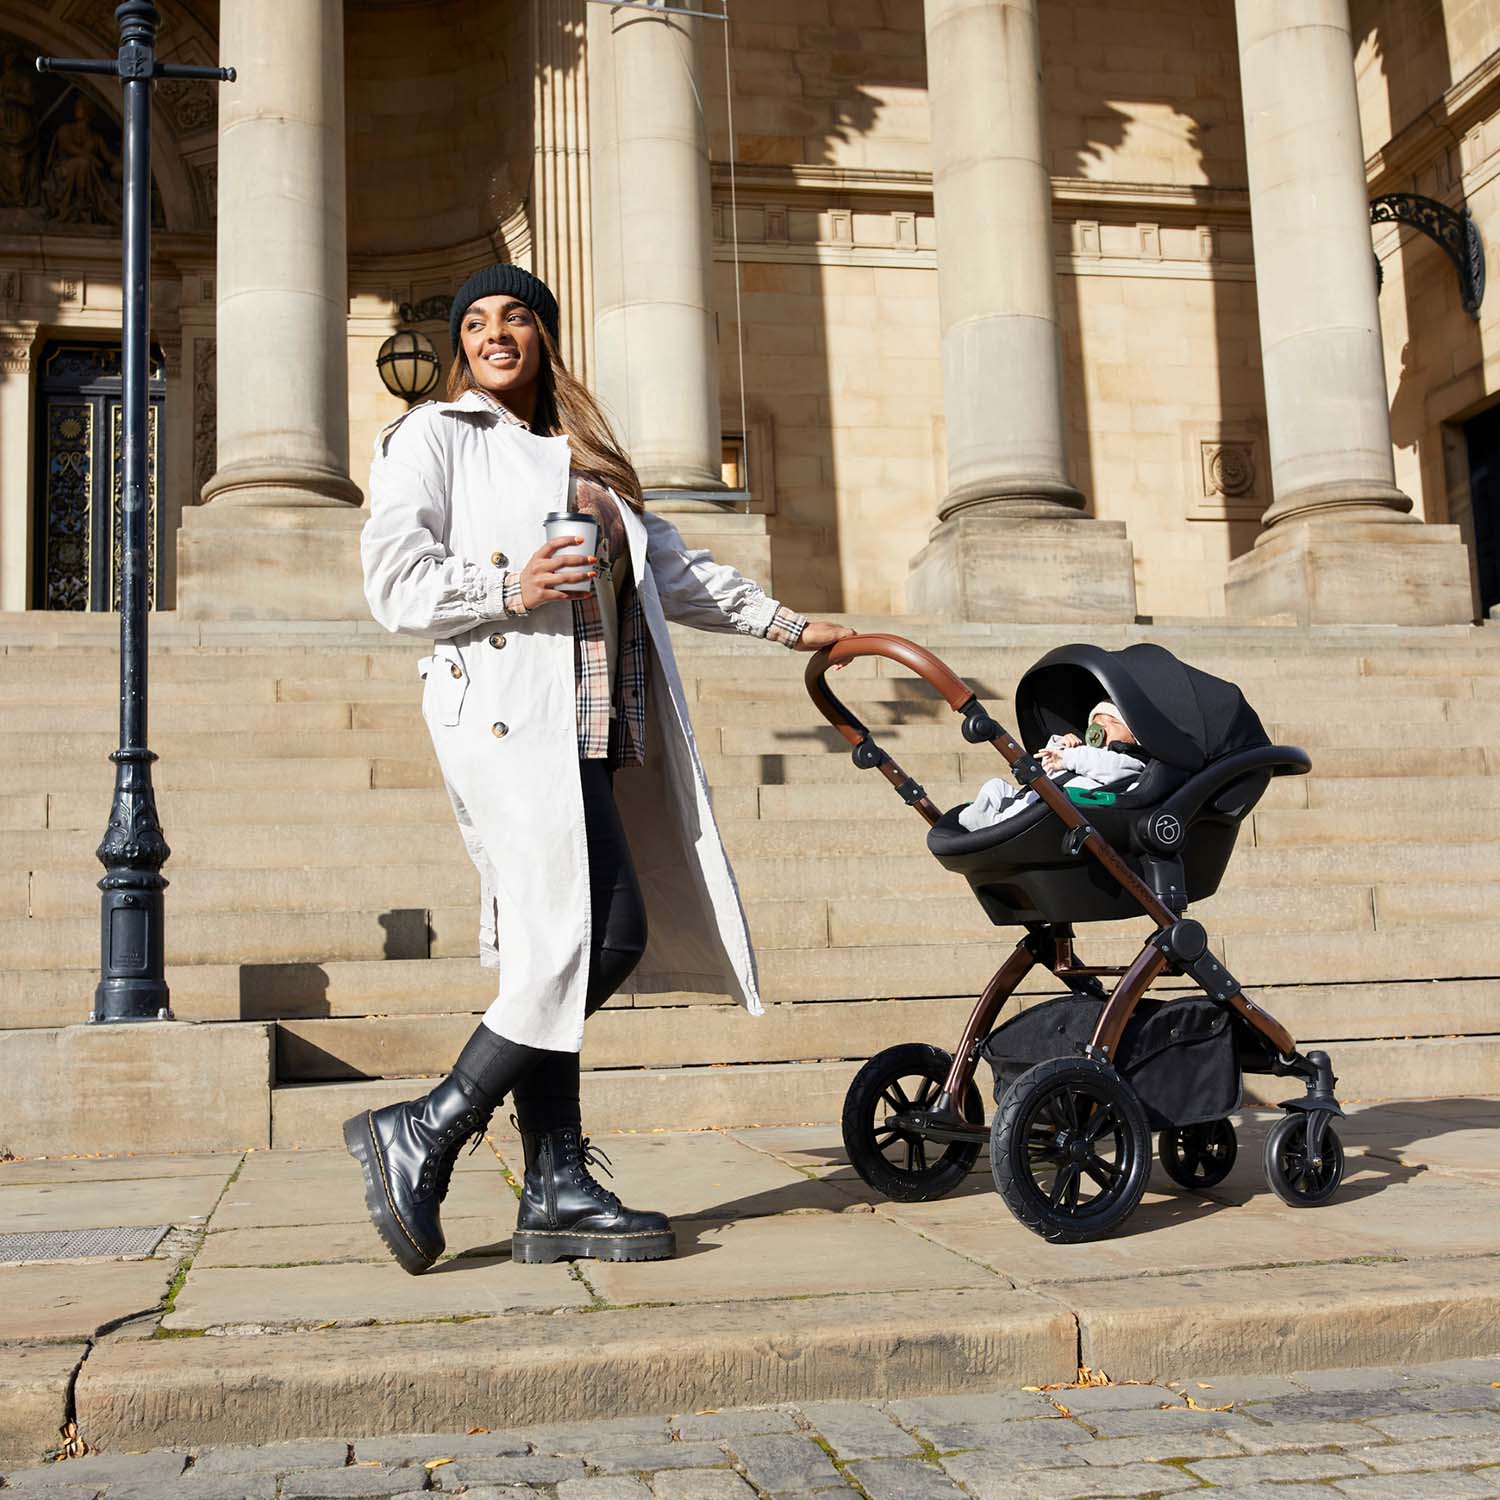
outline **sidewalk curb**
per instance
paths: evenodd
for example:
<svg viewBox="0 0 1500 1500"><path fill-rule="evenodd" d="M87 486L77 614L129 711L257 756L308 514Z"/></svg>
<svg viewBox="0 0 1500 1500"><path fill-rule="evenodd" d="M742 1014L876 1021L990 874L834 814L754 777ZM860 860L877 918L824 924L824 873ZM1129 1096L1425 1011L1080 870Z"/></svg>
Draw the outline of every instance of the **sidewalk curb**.
<svg viewBox="0 0 1500 1500"><path fill-rule="evenodd" d="M181 1444L252 1443L339 1433L352 1438L417 1431L461 1431L468 1426L504 1427L778 1401L915 1396L1071 1379L1077 1368L1077 1328L1073 1316L1052 1297L1001 1287L980 1290L634 1309L272 1335L110 1342L97 1346L79 1374L74 1396L79 1430L92 1445L117 1450Z"/></svg>

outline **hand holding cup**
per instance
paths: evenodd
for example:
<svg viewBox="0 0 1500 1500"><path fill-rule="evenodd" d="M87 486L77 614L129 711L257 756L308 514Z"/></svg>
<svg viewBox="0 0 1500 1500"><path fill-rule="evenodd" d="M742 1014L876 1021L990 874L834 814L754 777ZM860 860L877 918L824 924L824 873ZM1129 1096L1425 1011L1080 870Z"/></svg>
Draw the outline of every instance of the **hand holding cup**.
<svg viewBox="0 0 1500 1500"><path fill-rule="evenodd" d="M574 533L550 538L536 551L521 570L522 605L529 611L544 603L576 597L581 583L590 588L596 573L597 556L578 553L576 549L584 544L584 538Z"/></svg>

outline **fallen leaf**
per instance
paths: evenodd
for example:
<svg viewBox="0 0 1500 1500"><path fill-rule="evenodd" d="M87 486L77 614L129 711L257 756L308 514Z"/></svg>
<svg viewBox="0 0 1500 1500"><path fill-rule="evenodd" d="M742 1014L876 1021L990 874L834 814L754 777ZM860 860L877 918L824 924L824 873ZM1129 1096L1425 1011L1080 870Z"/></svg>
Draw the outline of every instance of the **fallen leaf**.
<svg viewBox="0 0 1500 1500"><path fill-rule="evenodd" d="M1207 1384L1202 1382L1194 1382L1200 1390L1209 1390L1214 1388L1211 1384Z"/></svg>
<svg viewBox="0 0 1500 1500"><path fill-rule="evenodd" d="M1061 1415L1065 1417L1071 1417L1072 1413L1068 1407L1060 1402L1055 1402L1054 1404Z"/></svg>
<svg viewBox="0 0 1500 1500"><path fill-rule="evenodd" d="M721 1409L717 1408L705 1408L698 1411L694 1414L701 1415L718 1414Z"/></svg>
<svg viewBox="0 0 1500 1500"><path fill-rule="evenodd" d="M1188 1409L1196 1411L1217 1412L1227 1412L1234 1407L1233 1401L1222 1405L1205 1405L1198 1402L1190 1395L1184 1394L1184 1400Z"/></svg>
<svg viewBox="0 0 1500 1500"><path fill-rule="evenodd" d="M1039 1393L1043 1389L1039 1386L1032 1385L1022 1386L1023 1391L1035 1393Z"/></svg>
<svg viewBox="0 0 1500 1500"><path fill-rule="evenodd" d="M491 1431L486 1427L473 1427L467 1430L467 1435L474 1435L487 1434Z"/></svg>
<svg viewBox="0 0 1500 1500"><path fill-rule="evenodd" d="M328 1320L313 1326L313 1331L318 1331L328 1329L337 1326L337 1320Z"/></svg>
<svg viewBox="0 0 1500 1500"><path fill-rule="evenodd" d="M424 1469L430 1471L440 1467L448 1465L454 1462L454 1459L450 1457L439 1457L426 1461L423 1465Z"/></svg>

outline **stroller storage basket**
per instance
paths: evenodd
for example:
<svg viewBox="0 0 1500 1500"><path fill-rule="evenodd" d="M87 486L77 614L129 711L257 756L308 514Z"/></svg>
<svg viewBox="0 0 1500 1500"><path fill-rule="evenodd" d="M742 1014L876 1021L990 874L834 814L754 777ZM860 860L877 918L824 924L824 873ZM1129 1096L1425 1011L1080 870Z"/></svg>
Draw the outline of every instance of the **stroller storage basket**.
<svg viewBox="0 0 1500 1500"><path fill-rule="evenodd" d="M1139 1096L1153 1130L1217 1120L1240 1106L1241 1078L1230 1010L1203 996L1169 1001L1141 1000L1127 1025L1114 1060L1116 1068ZM994 1071L996 1103L1020 1075L1037 1063L1058 1057L1079 1057L1094 1035L1105 1000L1069 993L1032 1007L999 1026L984 1044L983 1055Z"/></svg>

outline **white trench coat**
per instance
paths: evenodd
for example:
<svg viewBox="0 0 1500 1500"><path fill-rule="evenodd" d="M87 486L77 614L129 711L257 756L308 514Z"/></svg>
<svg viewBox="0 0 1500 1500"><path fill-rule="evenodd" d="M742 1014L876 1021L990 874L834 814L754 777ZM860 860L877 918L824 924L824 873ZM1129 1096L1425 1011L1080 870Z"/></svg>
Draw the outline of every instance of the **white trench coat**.
<svg viewBox="0 0 1500 1500"><path fill-rule="evenodd" d="M542 437L502 420L472 391L459 401L418 406L377 442L361 549L366 597L375 618L389 630L435 638L433 654L423 660L423 713L468 851L480 874L482 957L500 968L499 994L485 1018L503 1036L524 1045L571 1052L581 1049L591 934L587 849L578 764L572 608L554 600L521 617L503 616L499 603L502 571L521 568L544 540L543 516L566 507L570 452L567 437ZM732 568L686 546L675 527L653 513L641 516L618 499L650 642L646 764L619 771L615 790L648 913L648 946L630 984L635 991L693 990L729 994L756 1016L762 1011L745 914L715 820L667 630L668 619L709 630L764 635L778 603Z"/></svg>

